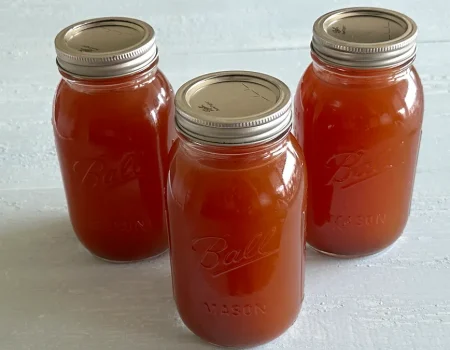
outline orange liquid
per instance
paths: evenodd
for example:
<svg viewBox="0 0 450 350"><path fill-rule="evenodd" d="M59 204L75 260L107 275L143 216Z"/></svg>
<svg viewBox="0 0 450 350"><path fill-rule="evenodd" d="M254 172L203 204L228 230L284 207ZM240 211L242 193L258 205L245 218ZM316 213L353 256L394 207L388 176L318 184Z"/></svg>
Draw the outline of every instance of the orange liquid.
<svg viewBox="0 0 450 350"><path fill-rule="evenodd" d="M174 294L179 313L185 324L196 334L210 343L222 346L251 346L269 341L282 333L295 321L303 299L304 253L304 220L302 216L306 208L306 183L303 154L295 139L291 135L273 145L249 148L235 147L190 146L184 141L177 141L171 163L168 184L168 204L171 260Z"/></svg>
<svg viewBox="0 0 450 350"><path fill-rule="evenodd" d="M295 104L297 123L296 134L304 149L308 170L307 242L316 249L329 254L341 256L360 256L374 253L387 247L401 235L408 218L420 141L423 112L423 92L420 80L414 68L410 66L381 70L363 70L339 69L324 66L314 55L315 61L306 71L298 87Z"/></svg>
<svg viewBox="0 0 450 350"><path fill-rule="evenodd" d="M154 256L166 250L168 245L165 209L164 192L168 162L168 151L174 137L173 116L173 92L163 73L153 68L137 75L105 81L61 81L55 97L53 120L56 144L72 225L79 239L89 251L101 258L114 261L134 261Z"/></svg>

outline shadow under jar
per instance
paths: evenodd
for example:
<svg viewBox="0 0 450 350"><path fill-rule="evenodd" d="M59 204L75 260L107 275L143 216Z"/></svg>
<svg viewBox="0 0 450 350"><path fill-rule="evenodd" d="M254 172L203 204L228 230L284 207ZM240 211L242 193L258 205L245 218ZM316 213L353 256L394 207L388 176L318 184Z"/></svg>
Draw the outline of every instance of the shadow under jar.
<svg viewBox="0 0 450 350"><path fill-rule="evenodd" d="M389 246L400 236L406 225L409 213L419 148L424 107L423 90L419 76L412 64L416 55L417 25L405 15L388 10L373 8L349 8L325 14L315 22L312 44L312 64L308 67L299 84L295 99L296 135L304 149L308 172L309 187L307 217L307 241L310 246L323 253L335 256L354 257L373 254Z"/></svg>
<svg viewBox="0 0 450 350"><path fill-rule="evenodd" d="M254 72L218 72L199 77L184 84L176 94L176 120L179 136L172 149L167 188L171 264L175 301L182 320L198 336L211 343L222 346L251 346L267 342L277 337L290 327L298 315L303 298L305 245L304 234L304 218L306 206L306 177L303 153L294 137L290 132L292 121L290 93L286 85L273 77Z"/></svg>
<svg viewBox="0 0 450 350"><path fill-rule="evenodd" d="M98 18L74 24L61 31L55 39L58 66L62 76L54 101L53 122L56 146L71 220L75 232L82 243L95 256L110 261L124 262L135 261L155 256L165 251L168 246L167 226L165 208L165 187L169 148L175 135L173 91L169 83L158 68L158 55L153 28L141 21L128 18Z"/></svg>

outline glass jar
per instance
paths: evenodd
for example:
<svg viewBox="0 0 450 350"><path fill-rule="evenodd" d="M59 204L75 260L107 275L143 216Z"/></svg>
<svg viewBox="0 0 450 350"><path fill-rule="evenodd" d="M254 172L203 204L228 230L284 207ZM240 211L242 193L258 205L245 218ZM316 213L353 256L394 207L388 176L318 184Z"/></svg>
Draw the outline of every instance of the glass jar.
<svg viewBox="0 0 450 350"><path fill-rule="evenodd" d="M296 135L304 149L308 172L309 187L307 218L307 243L315 249L330 255L348 257L363 256L378 252L392 244L400 236L406 225L409 213L420 140L424 106L423 90L419 76L412 64L416 54L416 25L411 19L397 12L373 8L350 8L329 13L319 18L315 23L312 45L312 64L308 67L301 80L295 97Z"/></svg>
<svg viewBox="0 0 450 350"><path fill-rule="evenodd" d="M167 189L171 264L175 300L182 320L196 334L208 342L221 346L251 346L269 341L281 334L296 320L303 298L304 258L304 218L306 206L306 178L303 152L290 132L292 120L290 92L284 83L267 75L249 72L218 72L199 77L184 84L176 94L176 120L179 136L173 147Z"/></svg>
<svg viewBox="0 0 450 350"><path fill-rule="evenodd" d="M56 146L71 220L75 232L82 243L95 256L111 261L135 261L155 256L167 250L168 242L165 206L165 187L168 164L168 151L175 136L173 91L168 81L157 67L158 57L153 30L148 24L134 19L122 18L100 18L77 23L61 31L55 39L58 66L62 76L54 101L53 123Z"/></svg>

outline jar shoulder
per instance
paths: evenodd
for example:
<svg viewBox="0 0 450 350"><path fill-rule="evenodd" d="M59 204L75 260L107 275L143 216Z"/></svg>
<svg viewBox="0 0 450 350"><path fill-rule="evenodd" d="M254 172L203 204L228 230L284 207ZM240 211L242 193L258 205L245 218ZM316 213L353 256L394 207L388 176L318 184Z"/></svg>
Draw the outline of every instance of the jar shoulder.
<svg viewBox="0 0 450 350"><path fill-rule="evenodd" d="M311 64L306 70L299 83L295 98L295 110L296 116L307 128L309 121L316 125L322 122L328 125L345 124L346 128L361 127L368 128L376 124L382 125L404 122L417 126L422 124L424 105L424 97L422 83L416 69L412 66L405 74L398 78L384 81L371 82L369 78L350 81L349 80L340 82L338 78L334 77L329 80L323 77L319 77Z"/></svg>
<svg viewBox="0 0 450 350"><path fill-rule="evenodd" d="M54 98L54 113L59 113L64 112L76 117L78 111L90 115L90 111L95 108L109 110L115 109L118 113L131 107L146 110L157 109L173 101L174 96L174 92L172 87L163 73L158 69L154 74L144 79L137 79L124 80L116 84L101 85L101 83L89 84L85 84L81 81L77 82L69 82L62 78L57 87Z"/></svg>
<svg viewBox="0 0 450 350"><path fill-rule="evenodd" d="M175 96L172 87L162 72L158 70L148 79L126 82L122 84L108 86L73 84L62 79L59 84L55 94L53 106L53 124L63 137L71 137L67 133L75 130L95 128L100 125L114 125L118 127L122 125L141 124L159 126L159 119L168 120L174 113L173 101Z"/></svg>
<svg viewBox="0 0 450 350"><path fill-rule="evenodd" d="M169 191L172 198L184 206L188 200L196 200L202 203L209 202L213 198L214 206L227 207L231 200L236 208L252 208L268 206L270 203L275 204L281 201L289 204L303 194L306 190L306 172L303 152L293 136L290 136L282 152L271 159L241 160L236 161L231 158L225 159L206 159L198 158L185 150L183 146L175 145L177 151L171 150L172 154L169 173Z"/></svg>

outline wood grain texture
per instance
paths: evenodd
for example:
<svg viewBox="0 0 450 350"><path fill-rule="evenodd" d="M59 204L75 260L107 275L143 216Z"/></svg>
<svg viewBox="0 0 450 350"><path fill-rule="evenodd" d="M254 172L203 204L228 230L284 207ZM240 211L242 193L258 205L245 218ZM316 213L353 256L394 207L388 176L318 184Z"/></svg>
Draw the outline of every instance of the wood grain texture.
<svg viewBox="0 0 450 350"><path fill-rule="evenodd" d="M138 17L149 22L155 27L161 55L161 66L175 88L194 76L215 70L244 69L266 72L284 80L293 91L302 73L310 61L309 46L312 23L318 15L336 8L361 4L361 1L319 0L307 4L296 0L275 2L267 0L234 0L223 2L208 0L123 1L3 0L0 4L0 192L0 350L83 349L107 350L211 349L187 330L178 318L172 298L168 256L135 265L110 265L94 259L79 244L72 231L67 213L54 146L50 121L53 94L59 78L54 61L53 37L59 30L70 23L90 17L114 15ZM394 246L382 254L365 259L341 260L330 259L309 251L307 256L306 299L299 319L285 335L260 349L444 349L450 349L450 67L450 5L447 0L422 1L393 0L389 1L365 1L366 5L389 7L410 14L419 24L419 50L416 65L422 78L426 96L425 120L411 215L405 233Z"/></svg>

